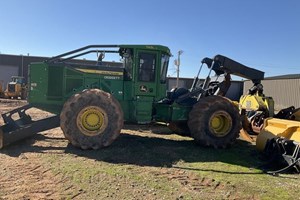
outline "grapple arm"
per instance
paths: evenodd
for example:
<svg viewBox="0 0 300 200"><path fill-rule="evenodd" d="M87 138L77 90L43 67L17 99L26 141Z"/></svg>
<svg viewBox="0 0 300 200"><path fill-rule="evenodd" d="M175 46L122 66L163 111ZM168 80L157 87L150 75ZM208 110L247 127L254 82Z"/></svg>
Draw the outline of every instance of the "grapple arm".
<svg viewBox="0 0 300 200"><path fill-rule="evenodd" d="M253 68L248 67L240 63L233 60L222 55L216 55L214 58L213 70L215 70L217 74L224 74L225 72L238 76L248 79L252 80L253 83L260 83L260 81L264 79L264 72L261 71Z"/></svg>

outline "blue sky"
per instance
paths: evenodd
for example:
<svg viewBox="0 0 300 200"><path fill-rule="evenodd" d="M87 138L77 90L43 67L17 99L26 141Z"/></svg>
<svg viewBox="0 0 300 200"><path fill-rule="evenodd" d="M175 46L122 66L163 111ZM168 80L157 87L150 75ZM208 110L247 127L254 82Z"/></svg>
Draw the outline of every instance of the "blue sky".
<svg viewBox="0 0 300 200"><path fill-rule="evenodd" d="M217 54L222 54L246 65L264 71L269 76L300 73L300 67L298 63L300 56L300 1L294 0L283 1L279 0L253 0L249 1L233 0L189 0L185 1L173 0L149 0L145 1L139 0L109 0L105 1L95 0L28 0L24 1L10 0L2 0L0 4L0 52L6 54L27 54L41 56L53 56L77 48L91 44L159 44L168 46L175 56L180 49L184 51L181 57L181 63L180 76L185 77L194 77L198 70L200 62L203 57L212 57ZM176 56L171 59L169 74L175 76L173 63Z"/></svg>

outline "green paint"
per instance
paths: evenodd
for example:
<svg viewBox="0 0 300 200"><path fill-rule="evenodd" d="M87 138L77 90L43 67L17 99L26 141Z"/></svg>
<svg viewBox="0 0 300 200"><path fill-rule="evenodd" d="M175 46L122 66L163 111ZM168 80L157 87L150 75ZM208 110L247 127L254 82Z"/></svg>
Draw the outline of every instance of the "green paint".
<svg viewBox="0 0 300 200"><path fill-rule="evenodd" d="M170 50L166 47L158 45L117 45L121 49L129 49L131 53L129 61L123 63L123 68L110 68L106 66L90 65L69 65L71 64L44 62L31 64L29 78L30 84L29 102L40 109L59 114L65 101L72 95L80 92L85 89L98 88L110 93L119 101L124 113L124 120L137 123L147 123L153 120L153 104L166 96L166 75L169 55L171 55ZM180 118L187 118L181 115L187 111L178 111L176 105L173 109L175 115L167 118L171 119L179 117ZM144 69L144 64L149 67ZM145 72L146 78L141 72Z"/></svg>

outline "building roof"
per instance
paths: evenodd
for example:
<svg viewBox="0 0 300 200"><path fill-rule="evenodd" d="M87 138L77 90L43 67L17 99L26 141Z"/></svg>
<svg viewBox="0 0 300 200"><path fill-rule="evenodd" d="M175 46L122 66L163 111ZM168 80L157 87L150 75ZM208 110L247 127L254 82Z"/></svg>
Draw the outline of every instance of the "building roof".
<svg viewBox="0 0 300 200"><path fill-rule="evenodd" d="M270 77L265 78L265 80L269 80L280 79L300 79L300 74L288 74L286 75L282 75Z"/></svg>

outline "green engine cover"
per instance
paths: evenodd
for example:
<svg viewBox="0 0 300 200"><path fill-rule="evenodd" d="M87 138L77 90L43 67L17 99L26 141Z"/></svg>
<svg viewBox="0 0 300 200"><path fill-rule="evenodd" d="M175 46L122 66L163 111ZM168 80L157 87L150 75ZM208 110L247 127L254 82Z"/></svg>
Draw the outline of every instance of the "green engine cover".
<svg viewBox="0 0 300 200"><path fill-rule="evenodd" d="M92 70L59 66L51 65L44 63L35 63L30 65L30 89L29 102L37 107L54 113L59 114L64 103L70 96L81 91L85 89L98 88L108 92L114 94L115 98L122 102L123 98L123 73L120 68L119 72L114 71L108 74L109 71L99 70Z"/></svg>

